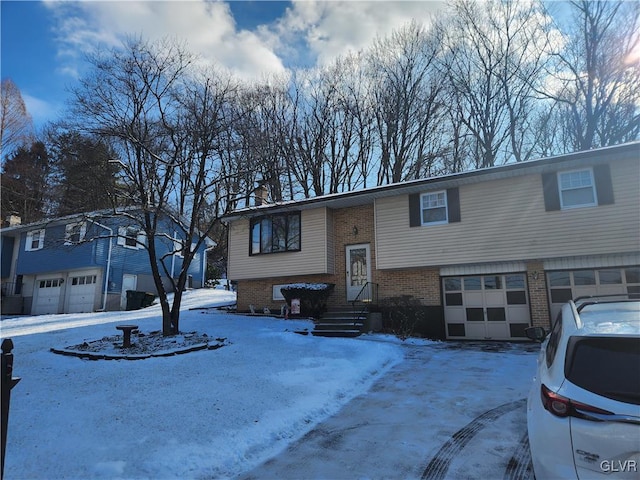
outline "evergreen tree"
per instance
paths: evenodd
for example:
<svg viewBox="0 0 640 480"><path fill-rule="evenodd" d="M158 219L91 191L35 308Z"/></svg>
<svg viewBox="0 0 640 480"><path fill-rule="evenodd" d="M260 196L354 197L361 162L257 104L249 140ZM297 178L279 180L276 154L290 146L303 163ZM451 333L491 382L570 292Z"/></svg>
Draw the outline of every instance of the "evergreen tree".
<svg viewBox="0 0 640 480"><path fill-rule="evenodd" d="M60 216L109 208L114 207L116 200L116 176L118 169L118 164L110 160L115 158L115 155L106 143L98 139L82 135L77 132L53 131L49 133L50 155L55 171L56 213Z"/></svg>
<svg viewBox="0 0 640 480"><path fill-rule="evenodd" d="M49 157L45 145L38 140L29 147L19 147L16 152L5 161L2 170L1 210L3 219L12 214L20 216L23 224L39 220L47 216L50 212L51 198L48 186L50 178L51 169Z"/></svg>

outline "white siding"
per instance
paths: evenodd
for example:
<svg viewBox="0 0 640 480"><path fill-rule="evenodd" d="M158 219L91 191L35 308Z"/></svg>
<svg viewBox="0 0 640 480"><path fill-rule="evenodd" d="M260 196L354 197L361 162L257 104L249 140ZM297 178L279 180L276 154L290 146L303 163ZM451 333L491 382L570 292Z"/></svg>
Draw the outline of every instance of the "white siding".
<svg viewBox="0 0 640 480"><path fill-rule="evenodd" d="M570 258L551 259L544 262L544 270L573 270L593 268L619 267L640 265L640 253L630 254L609 255L600 257L585 256Z"/></svg>
<svg viewBox="0 0 640 480"><path fill-rule="evenodd" d="M228 264L228 277L233 280L254 279L281 276L333 273L333 254L330 250L329 234L328 229L332 223L325 208L301 211L301 250L297 252L284 252L249 256L250 219L243 219L232 222L229 229Z"/></svg>
<svg viewBox="0 0 640 480"><path fill-rule="evenodd" d="M619 161L612 165L611 172L616 204L549 212L545 211L541 175L533 175L460 186L461 223L409 228L409 208L407 195L376 200L377 252L377 267L381 269L402 268L418 266L438 266L554 258L573 256L636 252L640 250L640 171L638 160Z"/></svg>
<svg viewBox="0 0 640 480"><path fill-rule="evenodd" d="M523 272L526 271L526 266L525 262L511 262L507 263L481 264L448 266L440 269L440 276L446 276L471 275L499 274Z"/></svg>

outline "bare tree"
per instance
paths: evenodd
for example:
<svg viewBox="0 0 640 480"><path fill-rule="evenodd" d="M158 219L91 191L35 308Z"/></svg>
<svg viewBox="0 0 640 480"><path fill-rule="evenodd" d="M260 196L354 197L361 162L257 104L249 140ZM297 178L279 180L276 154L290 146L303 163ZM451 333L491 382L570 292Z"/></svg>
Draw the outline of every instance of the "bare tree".
<svg viewBox="0 0 640 480"><path fill-rule="evenodd" d="M359 187L367 187L371 182L371 178L375 169L374 163L375 133L375 105L372 93L372 80L368 77L367 64L367 58L363 52L351 54L342 58L338 58L332 68L335 76L338 80L338 100L340 107L350 119L349 123L348 148L343 149L350 157L346 183L342 188L346 190L352 190Z"/></svg>
<svg viewBox="0 0 640 480"><path fill-rule="evenodd" d="M640 59L637 54L640 43L640 6L639 2L575 0L569 3L573 17L565 30L564 45L560 45L554 55L554 68L549 70L551 78L545 89L540 89L541 93L559 104L565 123L567 141L562 146L563 151L588 149L637 139L640 132Z"/></svg>
<svg viewBox="0 0 640 480"><path fill-rule="evenodd" d="M29 143L33 140L33 124L19 89L11 79L7 78L2 80L0 87L0 150L3 156L13 153L16 149Z"/></svg>
<svg viewBox="0 0 640 480"><path fill-rule="evenodd" d="M534 143L528 135L533 117L536 101L534 88L542 82L541 73L546 60L549 41L548 19L538 2L503 2L499 1L475 2L468 0L459 0L452 4L452 11L440 26L443 33L446 54L442 56L440 64L448 79L450 97L459 112L451 118L462 122L471 146L471 152L476 168L486 167L512 160L521 161L530 157Z"/></svg>
<svg viewBox="0 0 640 480"><path fill-rule="evenodd" d="M251 194L259 183L266 187L273 201L280 201L294 198L297 189L292 170L288 166L294 163L292 156L293 132L293 106L288 88L288 79L281 77L272 77L260 83L243 88L239 97L239 109L238 120L229 135L236 139L229 142L229 152L234 152L229 159L229 169L238 173L228 180L234 184L229 186L230 191L236 191L244 200L245 204L249 204Z"/></svg>
<svg viewBox="0 0 640 480"><path fill-rule="evenodd" d="M147 250L151 269L163 314L163 335L178 334L180 306L189 266L199 246L204 242L209 229L214 227L216 218L205 222L203 212L211 203L222 199L212 196L221 193L214 188L222 181L220 163L220 133L228 119L228 101L233 97L235 89L231 81L220 76L194 76L192 69L193 57L180 45L167 41L152 44L138 40L131 40L120 49L92 58L93 73L83 80L75 91L74 113L79 122L78 127L109 140L116 150L121 171L121 179L135 209L116 209L115 214L138 226L146 239L139 244ZM163 233L162 223L170 220L182 230L176 238ZM182 261L177 276L171 267L173 254L181 253ZM163 257L159 254L162 243L169 253ZM173 300L170 305L167 293L174 290ZM163 282L163 277L170 282L168 289Z"/></svg>
<svg viewBox="0 0 640 480"><path fill-rule="evenodd" d="M429 162L438 157L439 153L437 146L430 145L430 140L437 138L434 134L444 110L439 98L442 83L434 66L440 47L437 39L428 36L424 27L413 21L387 38L377 40L369 53L371 78L373 82L372 94L376 109L375 121L378 146L380 150L380 163L378 171L378 184L392 183L419 176L429 171Z"/></svg>
<svg viewBox="0 0 640 480"><path fill-rule="evenodd" d="M366 186L372 159L374 142L374 110L370 92L371 82L366 77L366 60L363 54L352 54L337 58L333 63L323 70L320 79L329 107L327 122L327 147L325 156L328 180L327 191L333 193L352 190L360 186Z"/></svg>

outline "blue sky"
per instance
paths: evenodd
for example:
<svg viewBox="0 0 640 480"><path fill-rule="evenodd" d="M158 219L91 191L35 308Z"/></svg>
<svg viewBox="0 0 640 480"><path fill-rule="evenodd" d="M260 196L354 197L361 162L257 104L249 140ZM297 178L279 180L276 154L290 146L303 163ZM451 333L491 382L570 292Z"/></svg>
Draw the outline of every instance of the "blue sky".
<svg viewBox="0 0 640 480"><path fill-rule="evenodd" d="M413 19L426 22L443 5L440 1L406 2L364 1L235 1L231 2L194 0L116 1L2 1L1 6L1 77L11 78L20 90L36 126L40 127L63 114L68 92L87 71L84 55L94 50L117 47L126 36L140 36L152 40L170 36L185 41L191 51L200 55L207 61L225 66L244 79L259 78L265 74L280 73L292 67L328 63L338 55L367 47L376 36L383 36Z"/></svg>

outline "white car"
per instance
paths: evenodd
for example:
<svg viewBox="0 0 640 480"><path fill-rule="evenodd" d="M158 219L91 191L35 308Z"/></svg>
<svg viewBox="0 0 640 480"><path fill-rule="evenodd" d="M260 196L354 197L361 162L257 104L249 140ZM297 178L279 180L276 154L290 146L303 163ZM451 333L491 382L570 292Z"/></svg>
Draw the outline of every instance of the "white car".
<svg viewBox="0 0 640 480"><path fill-rule="evenodd" d="M540 327L527 328L527 337L543 342L538 359L537 372L528 398L527 409L528 432L534 471L537 480L564 478L568 479L607 478L640 478L640 301L599 297L572 301L564 305L549 334Z"/></svg>

